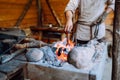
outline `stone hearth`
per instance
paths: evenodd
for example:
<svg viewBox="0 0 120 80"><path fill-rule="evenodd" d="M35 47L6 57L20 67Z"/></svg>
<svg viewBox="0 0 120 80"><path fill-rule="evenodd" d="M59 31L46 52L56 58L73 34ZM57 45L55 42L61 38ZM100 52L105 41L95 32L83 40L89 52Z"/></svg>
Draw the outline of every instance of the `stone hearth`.
<svg viewBox="0 0 120 80"><path fill-rule="evenodd" d="M100 60L95 61L95 62L94 66L87 69L78 69L76 68L72 65L67 63L67 62L61 67L51 66L44 63L41 62L43 61L33 62L27 62L25 55L25 53L19 55L10 61L4 64L1 64L0 67L0 78L1 80L5 80L12 77L10 76L15 73L21 69L23 69L24 77L25 79L36 80L102 80L102 76L105 64L105 61L107 57L107 45L106 43L104 50L104 51L99 59ZM2 78L1 76L2 74ZM5 68L6 67L8 68Z"/></svg>

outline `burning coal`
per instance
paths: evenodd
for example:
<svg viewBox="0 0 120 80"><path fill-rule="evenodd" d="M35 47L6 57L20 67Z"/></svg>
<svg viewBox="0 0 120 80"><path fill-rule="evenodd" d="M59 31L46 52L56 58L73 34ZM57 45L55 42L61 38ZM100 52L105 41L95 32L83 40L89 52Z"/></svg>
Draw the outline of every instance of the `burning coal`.
<svg viewBox="0 0 120 80"><path fill-rule="evenodd" d="M54 43L56 44L53 46L57 48L55 52L57 56L57 58L58 60L67 61L67 56L70 50L74 47L74 43L72 41L68 41L71 43L68 45L67 44L67 39L65 37L65 39L56 43Z"/></svg>

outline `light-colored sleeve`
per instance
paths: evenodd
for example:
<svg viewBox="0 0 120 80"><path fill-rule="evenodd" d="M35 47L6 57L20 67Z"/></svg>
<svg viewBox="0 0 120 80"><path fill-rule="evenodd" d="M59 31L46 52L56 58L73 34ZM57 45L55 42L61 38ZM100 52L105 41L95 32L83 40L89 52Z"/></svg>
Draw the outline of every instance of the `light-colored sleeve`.
<svg viewBox="0 0 120 80"><path fill-rule="evenodd" d="M112 8L114 11L115 5L115 0L108 0L107 3L108 7Z"/></svg>
<svg viewBox="0 0 120 80"><path fill-rule="evenodd" d="M75 13L75 11L79 4L79 0L69 0L69 1L66 7L64 12L69 11L73 11L71 12Z"/></svg>

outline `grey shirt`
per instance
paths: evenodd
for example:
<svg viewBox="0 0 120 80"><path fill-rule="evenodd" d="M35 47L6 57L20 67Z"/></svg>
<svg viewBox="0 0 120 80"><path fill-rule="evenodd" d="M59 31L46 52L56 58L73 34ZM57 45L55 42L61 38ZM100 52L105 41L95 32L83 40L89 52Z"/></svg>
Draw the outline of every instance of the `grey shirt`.
<svg viewBox="0 0 120 80"><path fill-rule="evenodd" d="M90 27L86 25L82 25L84 24L88 24L88 25L90 24L97 19L98 19L99 16L103 13L105 9L105 7L106 3L108 8L109 7L113 9L114 11L114 6L115 0L69 0L69 1L65 9L65 11L70 10L71 10L74 14L76 10L78 7L79 12L78 21L80 21L84 23L82 24L78 24L76 34L76 38L80 40L90 40ZM98 32L98 36L96 37L101 38L105 36L105 26L103 22L100 26L99 24L100 27ZM91 28L94 29L91 31L93 31L92 35L94 36L94 33L95 27Z"/></svg>

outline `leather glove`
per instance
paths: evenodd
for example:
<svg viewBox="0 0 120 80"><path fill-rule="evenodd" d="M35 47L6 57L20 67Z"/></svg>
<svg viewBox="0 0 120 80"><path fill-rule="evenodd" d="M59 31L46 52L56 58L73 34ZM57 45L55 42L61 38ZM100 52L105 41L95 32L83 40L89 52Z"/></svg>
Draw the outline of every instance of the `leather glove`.
<svg viewBox="0 0 120 80"><path fill-rule="evenodd" d="M108 14L109 13L105 12L97 19L96 23L100 23L104 22Z"/></svg>

